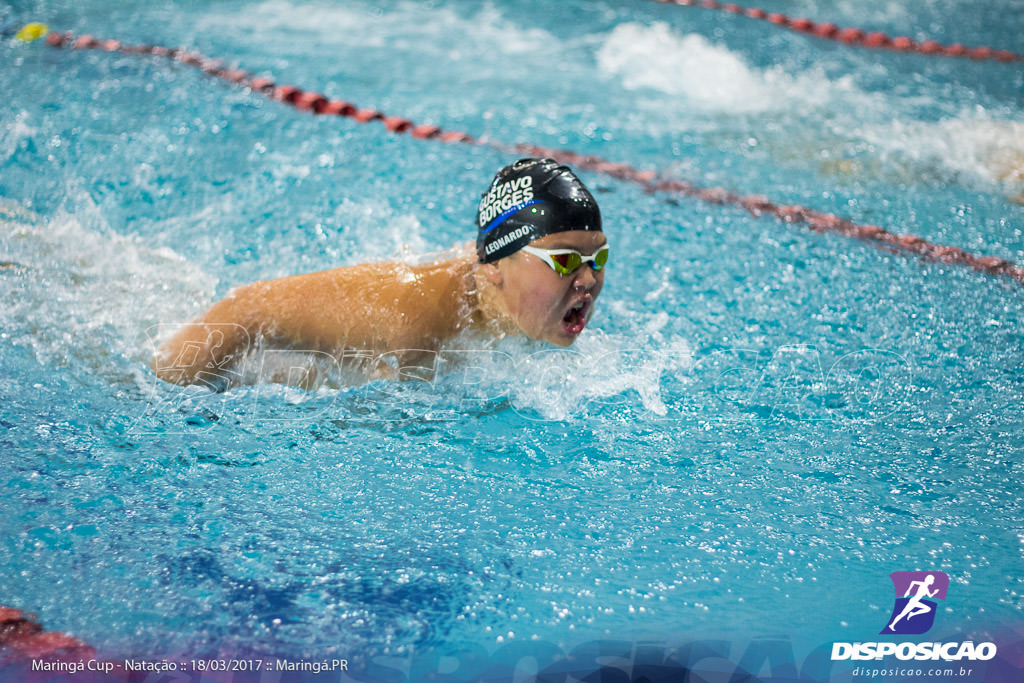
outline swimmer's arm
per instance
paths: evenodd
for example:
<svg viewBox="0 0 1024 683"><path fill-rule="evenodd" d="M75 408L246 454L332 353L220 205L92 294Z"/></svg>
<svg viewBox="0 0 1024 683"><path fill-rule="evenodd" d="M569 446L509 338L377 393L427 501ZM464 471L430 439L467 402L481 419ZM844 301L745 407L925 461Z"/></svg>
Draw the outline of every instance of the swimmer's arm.
<svg viewBox="0 0 1024 683"><path fill-rule="evenodd" d="M203 383L216 388L228 378L230 365L261 339L272 346L304 351L335 353L344 348L363 350L390 348L398 341L387 327L393 327L397 317L387 304L399 296L394 290L394 279L382 272L383 265L373 264L347 267L253 283L235 290L195 321L184 326L156 354L152 366L159 378L178 384Z"/></svg>
<svg viewBox="0 0 1024 683"><path fill-rule="evenodd" d="M181 384L205 383L218 388L227 377L228 366L261 338L273 346L335 354L345 349L369 352L430 350L459 326L459 278L452 275L459 262L445 262L432 269L414 270L397 263L366 264L254 283L235 290L194 322L184 327L161 348L152 362L155 373L164 380Z"/></svg>
<svg viewBox="0 0 1024 683"><path fill-rule="evenodd" d="M227 367L250 347L258 333L261 314L258 303L258 289L266 283L255 283L233 291L193 322L183 325L175 335L161 346L151 361L151 366L158 377L166 381L179 384L205 383L215 387L224 379Z"/></svg>

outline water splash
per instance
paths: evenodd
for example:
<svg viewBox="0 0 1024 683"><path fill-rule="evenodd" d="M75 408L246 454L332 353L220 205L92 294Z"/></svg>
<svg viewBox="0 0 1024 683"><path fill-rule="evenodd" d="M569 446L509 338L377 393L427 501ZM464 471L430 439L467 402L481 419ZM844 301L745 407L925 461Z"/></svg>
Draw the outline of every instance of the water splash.
<svg viewBox="0 0 1024 683"><path fill-rule="evenodd" d="M646 25L631 22L617 26L606 38L597 53L599 67L607 74L619 77L627 89L636 90L647 88L672 96L682 96L690 106L727 114L775 111L792 108L795 99L803 106L824 104L828 99L830 90L852 88L846 80L831 82L820 72L811 71L797 76L788 75L781 67L762 69L749 66L741 56L726 48L714 44L700 34L679 35L663 22Z"/></svg>
<svg viewBox="0 0 1024 683"><path fill-rule="evenodd" d="M210 300L215 283L212 277L170 249L149 247L142 239L117 234L96 217L96 207L72 214L62 210L49 219L13 205L7 205L0 215L0 255L19 266L4 273L0 286L6 292L0 307L0 317L13 341L32 348L41 363L64 365L74 356L86 361L89 370L104 374L117 357L148 361L145 330L160 320L189 320L198 304ZM79 205L91 203L81 193L72 193Z"/></svg>

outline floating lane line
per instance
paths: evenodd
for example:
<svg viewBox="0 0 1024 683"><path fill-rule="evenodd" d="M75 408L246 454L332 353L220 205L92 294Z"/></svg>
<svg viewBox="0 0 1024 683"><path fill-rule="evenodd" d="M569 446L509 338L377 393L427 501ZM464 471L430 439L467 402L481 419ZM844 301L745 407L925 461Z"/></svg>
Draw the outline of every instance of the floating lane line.
<svg viewBox="0 0 1024 683"><path fill-rule="evenodd" d="M875 225L860 224L833 214L798 205L779 204L762 195L738 195L721 187L701 188L685 181L665 177L653 170L642 170L625 163L611 162L595 156L527 144L510 145L478 139L463 132L446 130L430 124L417 124L405 118L386 114L375 109L361 108L345 100L328 98L319 92L304 90L295 86L278 84L271 78L253 76L243 70L228 67L221 61L208 58L194 51L147 45L126 45L116 40L102 40L87 34L76 37L70 32L48 34L46 44L57 48L64 47L166 57L198 68L210 75L250 89L282 103L313 114L348 117L360 123L379 121L392 133L410 135L415 138L489 146L502 152L549 157L573 166L643 186L648 192L686 195L712 204L740 206L754 216L770 215L788 224L803 225L819 233L832 233L860 240L891 251L914 255L928 261L960 265L991 275L1005 276L1024 286L1024 267L997 257L976 255L957 247L938 244L912 234L899 234Z"/></svg>

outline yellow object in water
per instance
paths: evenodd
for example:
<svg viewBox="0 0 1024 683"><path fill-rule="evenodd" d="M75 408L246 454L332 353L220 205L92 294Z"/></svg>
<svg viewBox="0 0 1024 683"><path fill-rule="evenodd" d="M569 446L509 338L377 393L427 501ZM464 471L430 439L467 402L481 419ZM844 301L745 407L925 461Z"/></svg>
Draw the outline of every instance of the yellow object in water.
<svg viewBox="0 0 1024 683"><path fill-rule="evenodd" d="M26 25L19 30L16 35L16 39L26 42L31 42L45 36L49 33L49 29L47 25L42 23L34 22Z"/></svg>

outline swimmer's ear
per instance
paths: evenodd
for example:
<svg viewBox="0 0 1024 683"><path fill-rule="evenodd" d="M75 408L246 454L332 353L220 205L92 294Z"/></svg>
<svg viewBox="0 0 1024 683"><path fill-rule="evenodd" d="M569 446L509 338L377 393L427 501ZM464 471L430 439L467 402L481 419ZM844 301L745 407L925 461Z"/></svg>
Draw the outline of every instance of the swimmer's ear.
<svg viewBox="0 0 1024 683"><path fill-rule="evenodd" d="M493 285L500 287L503 283L503 275L498 265L501 261L487 263L480 266L481 270L489 282Z"/></svg>

